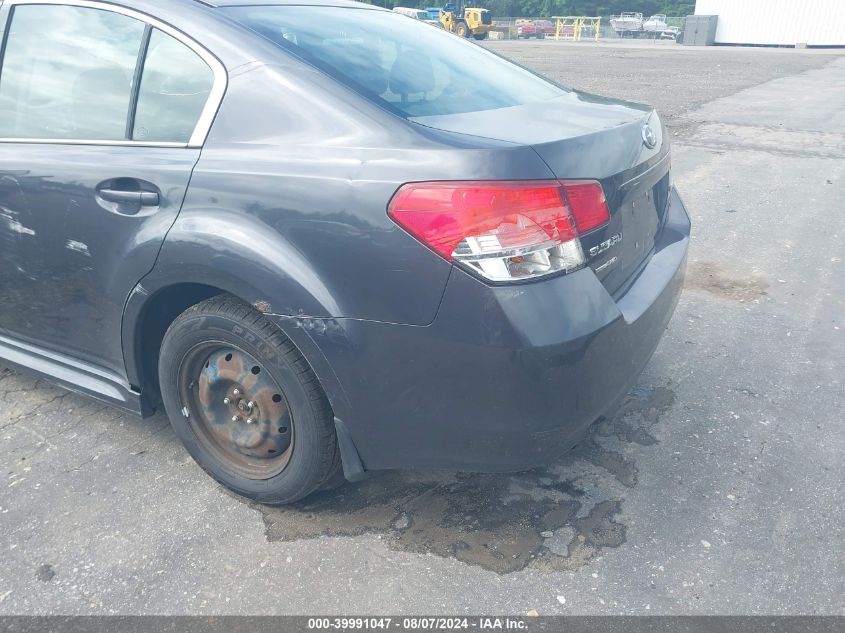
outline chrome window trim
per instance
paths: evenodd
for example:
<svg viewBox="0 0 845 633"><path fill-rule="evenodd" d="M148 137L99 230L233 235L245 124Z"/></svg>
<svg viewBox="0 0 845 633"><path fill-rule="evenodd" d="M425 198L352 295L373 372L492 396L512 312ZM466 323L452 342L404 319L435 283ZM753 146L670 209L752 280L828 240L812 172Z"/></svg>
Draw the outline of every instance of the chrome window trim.
<svg viewBox="0 0 845 633"><path fill-rule="evenodd" d="M134 18L159 30L177 40L198 55L211 69L214 77L213 84L204 108L187 144L182 143L124 140L97 140L16 138L0 137L0 143L57 144L162 147L201 148L204 144L220 106L228 84L228 75L221 61L205 48L182 32L150 15L133 9L101 0L5 0L0 3L3 9L21 5L48 5L71 6L104 10Z"/></svg>
<svg viewBox="0 0 845 633"><path fill-rule="evenodd" d="M121 146L157 147L168 148L188 148L195 147L189 144L172 142L154 142L136 141L123 139L117 140L70 139L47 139L0 137L0 143L19 144L41 144L86 145Z"/></svg>

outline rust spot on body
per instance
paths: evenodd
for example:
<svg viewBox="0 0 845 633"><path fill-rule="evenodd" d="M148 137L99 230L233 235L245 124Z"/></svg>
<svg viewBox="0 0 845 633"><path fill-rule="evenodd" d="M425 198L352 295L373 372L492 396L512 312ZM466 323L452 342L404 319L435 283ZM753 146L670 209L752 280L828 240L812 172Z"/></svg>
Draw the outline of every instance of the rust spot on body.
<svg viewBox="0 0 845 633"><path fill-rule="evenodd" d="M268 302L263 300L259 300L255 302L254 301L253 305L257 310L263 314L270 314L272 310L272 305Z"/></svg>

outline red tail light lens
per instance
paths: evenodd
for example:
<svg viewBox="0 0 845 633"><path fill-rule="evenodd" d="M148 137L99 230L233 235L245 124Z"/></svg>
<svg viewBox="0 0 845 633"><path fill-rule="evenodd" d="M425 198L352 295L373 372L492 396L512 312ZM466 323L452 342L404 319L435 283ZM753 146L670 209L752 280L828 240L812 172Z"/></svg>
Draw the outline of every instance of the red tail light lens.
<svg viewBox="0 0 845 633"><path fill-rule="evenodd" d="M570 182L561 184L573 215L575 217L579 234L584 234L606 224L609 220L609 213L604 192L599 182Z"/></svg>
<svg viewBox="0 0 845 633"><path fill-rule="evenodd" d="M531 278L564 270L575 270L586 262L577 236L610 221L602 187L598 182L524 181L494 181L470 182L449 182L412 183L401 187L388 207L389 216L407 231L446 259L469 267L490 280L503 281Z"/></svg>

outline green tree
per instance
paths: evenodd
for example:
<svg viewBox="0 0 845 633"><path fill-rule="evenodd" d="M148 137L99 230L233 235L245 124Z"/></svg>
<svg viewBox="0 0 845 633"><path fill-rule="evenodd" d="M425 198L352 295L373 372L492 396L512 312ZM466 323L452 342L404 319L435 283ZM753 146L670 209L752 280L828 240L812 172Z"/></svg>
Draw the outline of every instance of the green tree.
<svg viewBox="0 0 845 633"><path fill-rule="evenodd" d="M648 16L661 12L669 16L685 16L694 13L695 5L694 0L464 0L466 6L479 6L489 9L494 16L503 17L547 17L553 15L583 15L608 17L626 11L636 11ZM422 8L429 6L442 6L446 0L363 0L372 4L390 9L399 6Z"/></svg>

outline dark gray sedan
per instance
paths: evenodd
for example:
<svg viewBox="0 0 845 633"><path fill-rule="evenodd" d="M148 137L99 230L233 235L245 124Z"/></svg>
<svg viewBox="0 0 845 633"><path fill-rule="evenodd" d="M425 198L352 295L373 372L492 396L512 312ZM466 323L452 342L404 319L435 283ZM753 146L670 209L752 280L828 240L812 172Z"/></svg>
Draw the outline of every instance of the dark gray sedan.
<svg viewBox="0 0 845 633"><path fill-rule="evenodd" d="M613 410L649 360L673 312L682 284L691 224L671 181L669 143L658 115L649 107L580 93L550 82L452 34L386 10L342 0L288 3L269 0L6 0L0 3L0 359L142 416L163 405L179 437L203 469L238 493L266 503L287 503L370 470L399 468L522 469L549 462L573 447L593 421Z"/></svg>

